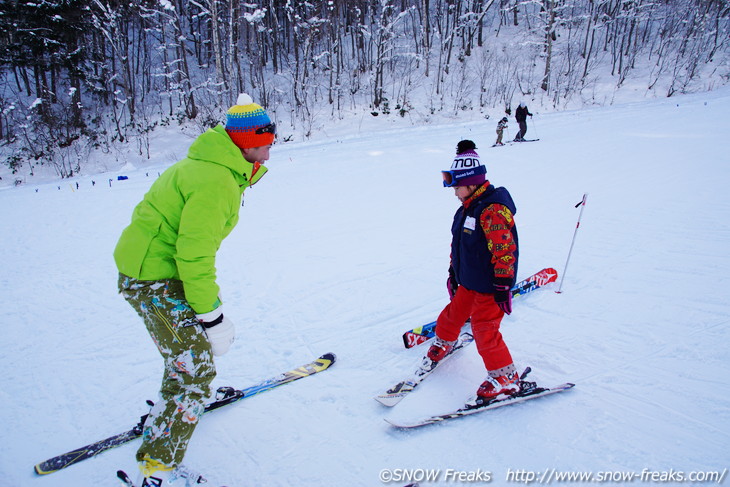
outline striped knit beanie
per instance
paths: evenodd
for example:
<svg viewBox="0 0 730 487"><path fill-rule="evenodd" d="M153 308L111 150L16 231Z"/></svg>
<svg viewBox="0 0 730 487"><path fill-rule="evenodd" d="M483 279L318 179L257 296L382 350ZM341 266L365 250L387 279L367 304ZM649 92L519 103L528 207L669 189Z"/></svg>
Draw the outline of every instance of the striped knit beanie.
<svg viewBox="0 0 730 487"><path fill-rule="evenodd" d="M240 94L235 105L228 110L226 116L226 123L225 130L238 148L250 148L259 147L272 144L275 136L275 124L273 124L264 109L259 105L254 103L251 97L246 94Z"/></svg>
<svg viewBox="0 0 730 487"><path fill-rule="evenodd" d="M478 154L474 148L469 147L457 154L453 160L450 170L442 171L443 183L444 187L479 185L483 184L486 180L486 166L482 165ZM472 142L463 140L460 144L464 142Z"/></svg>

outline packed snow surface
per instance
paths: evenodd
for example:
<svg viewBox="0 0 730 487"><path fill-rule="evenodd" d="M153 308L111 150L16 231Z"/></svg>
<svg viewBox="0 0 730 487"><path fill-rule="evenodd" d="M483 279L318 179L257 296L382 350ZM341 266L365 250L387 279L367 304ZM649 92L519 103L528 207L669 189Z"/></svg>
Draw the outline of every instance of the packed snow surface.
<svg viewBox="0 0 730 487"><path fill-rule="evenodd" d="M266 177L246 192L240 223L221 247L216 264L228 315L237 325L237 340L229 353L218 359L216 385L247 386L333 351L338 362L329 370L204 416L187 452L186 464L207 474L210 485L288 487L405 485L411 476L433 475L424 485L527 483L531 475L583 472L621 484L618 474L637 474L632 485L652 483L651 474L725 472L730 465L730 198L729 90L536 116L528 121L528 137L541 141L491 149L497 119L356 133L316 142L275 145ZM0 453L0 484L11 487L116 485L116 469L134 472L138 440L46 477L33 474L37 462L131 428L147 409L145 399L156 399L163 364L141 321L117 292L112 250L133 209L160 171L187 151L190 137L153 139L153 164L129 166L118 172L2 189L0 303L4 318L0 410L4 425ZM394 430L382 418L410 419L455 408L473 393L486 374L475 346L464 349L391 410L372 399L415 368L426 348L403 349L402 332L433 320L445 304L451 218L459 203L451 189L442 188L440 170L449 168L456 143L464 137L475 141L492 183L509 188L516 202L521 249L519 279L548 266L562 274L554 286L514 300L514 313L503 321L502 331L518 367L532 366L531 379L547 385L573 381L577 387L564 393L416 430ZM578 202L588 194L577 234ZM575 234L575 245L566 269L567 254Z"/></svg>

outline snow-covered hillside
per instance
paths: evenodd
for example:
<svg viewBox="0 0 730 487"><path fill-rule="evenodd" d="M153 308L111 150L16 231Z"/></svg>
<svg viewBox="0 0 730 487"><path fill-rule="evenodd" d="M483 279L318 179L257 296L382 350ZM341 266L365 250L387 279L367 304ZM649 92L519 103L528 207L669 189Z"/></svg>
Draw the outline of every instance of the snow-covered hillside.
<svg viewBox="0 0 730 487"><path fill-rule="evenodd" d="M229 354L219 359L216 385L243 387L332 351L339 357L332 369L205 416L195 434L185 462L210 477L209 485L297 487L404 485L406 476L431 468L438 481L421 485L481 484L487 471L492 485L524 482L528 472L584 472L594 475L637 473L634 485L655 473L725 472L730 465L730 300L726 297L730 283L730 145L727 138L730 89L716 92L595 109L534 116L527 135L541 141L492 149L496 120L390 130L273 147L268 176L246 193L240 224L224 243L218 257L219 278L229 315L237 324L238 338ZM137 441L47 477L35 476L33 466L44 459L127 429L146 411L145 399L155 399L163 364L139 319L117 293L112 250L135 205L164 165L0 191L0 305L4 318L0 412L5 424L0 450L0 484L12 487L114 485L116 469L133 470ZM406 329L433 320L448 300L445 286L452 216L459 203L451 190L442 188L439 170L449 167L455 145L462 137L475 140L492 182L509 188L515 198L521 247L520 278L549 265L563 272L583 193L589 194L561 295L548 288L519 299L501 328L518 366L532 366L531 378L547 385L569 381L578 385L566 393L418 430L393 430L382 418L409 418L453 408L474 392L486 373L473 345L448 362L392 411L371 398L415 367L426 348L403 349L401 335ZM190 138L153 140L157 161L185 154ZM472 481L452 481L448 469L474 474Z"/></svg>

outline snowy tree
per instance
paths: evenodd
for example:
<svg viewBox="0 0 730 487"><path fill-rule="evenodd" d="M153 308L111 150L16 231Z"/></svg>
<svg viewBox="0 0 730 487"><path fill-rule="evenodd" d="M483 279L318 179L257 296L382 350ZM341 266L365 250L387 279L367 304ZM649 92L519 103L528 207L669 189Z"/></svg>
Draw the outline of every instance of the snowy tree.
<svg viewBox="0 0 730 487"><path fill-rule="evenodd" d="M247 92L279 122L284 117L292 134L313 135L322 117L337 117L350 110L386 115L393 113L480 110L499 104L509 108L513 96L529 95L556 107L573 99L588 98L595 83L610 81L618 90L629 80L644 83L648 91L661 86L666 97L730 81L730 7L727 0L418 0L312 0L304 3L285 0L145 0L130 3L117 0L46 0L34 3L1 0L0 15L0 135L6 143L0 155L15 171L25 163L55 164L63 177L77 172L86 151L122 143L138 143L141 154L155 125L172 121L202 129L220 120L239 92ZM427 100L423 107L413 107L414 99Z"/></svg>

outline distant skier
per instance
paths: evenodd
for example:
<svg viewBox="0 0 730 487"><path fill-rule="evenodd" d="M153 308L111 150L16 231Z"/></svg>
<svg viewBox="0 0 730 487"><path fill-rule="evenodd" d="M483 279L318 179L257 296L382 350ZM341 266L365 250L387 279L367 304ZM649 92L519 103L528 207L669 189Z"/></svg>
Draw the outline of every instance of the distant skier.
<svg viewBox="0 0 730 487"><path fill-rule="evenodd" d="M133 213L131 222L122 233L113 254L119 271L118 290L143 320L164 361L164 372L159 401L155 403L144 425L142 443L136 455L142 477L134 484L139 487L161 486L180 487L201 483L202 476L181 464L191 437L203 412L216 372L213 356L226 354L234 340L235 328L228 315L224 317L219 287L216 281L216 255L222 241L237 224L244 190L262 178L268 170L263 166L275 137L275 127L266 112L247 95L243 94L227 112L227 124L211 128L196 138L184 159L168 168L152 185Z"/></svg>
<svg viewBox="0 0 730 487"><path fill-rule="evenodd" d="M526 118L528 116L532 117L534 114L530 113L524 101L519 104L519 105L515 112L515 118L519 126L519 130L514 140L514 141L519 142L523 141L527 130Z"/></svg>
<svg viewBox="0 0 730 487"><path fill-rule="evenodd" d="M451 300L437 318L436 338L424 358L424 364L441 360L451 351L467 319L471 319L472 331L480 354L489 375L477 390L477 401L490 399L502 394L510 395L519 391L519 377L512 358L499 330L504 315L512 312L511 290L517 274L518 258L518 237L513 216L516 212L516 207L508 191L502 187L496 188L486 178L486 167L482 165L473 142L465 139L457 144L457 154L450 169L442 172L444 186L453 188L462 205L456 212L452 227L451 261L447 286Z"/></svg>
<svg viewBox="0 0 730 487"><path fill-rule="evenodd" d="M501 146L505 144L502 142L503 134L504 130L508 127L508 121L507 117L504 117L498 122L496 130L497 135L497 139L494 146Z"/></svg>

